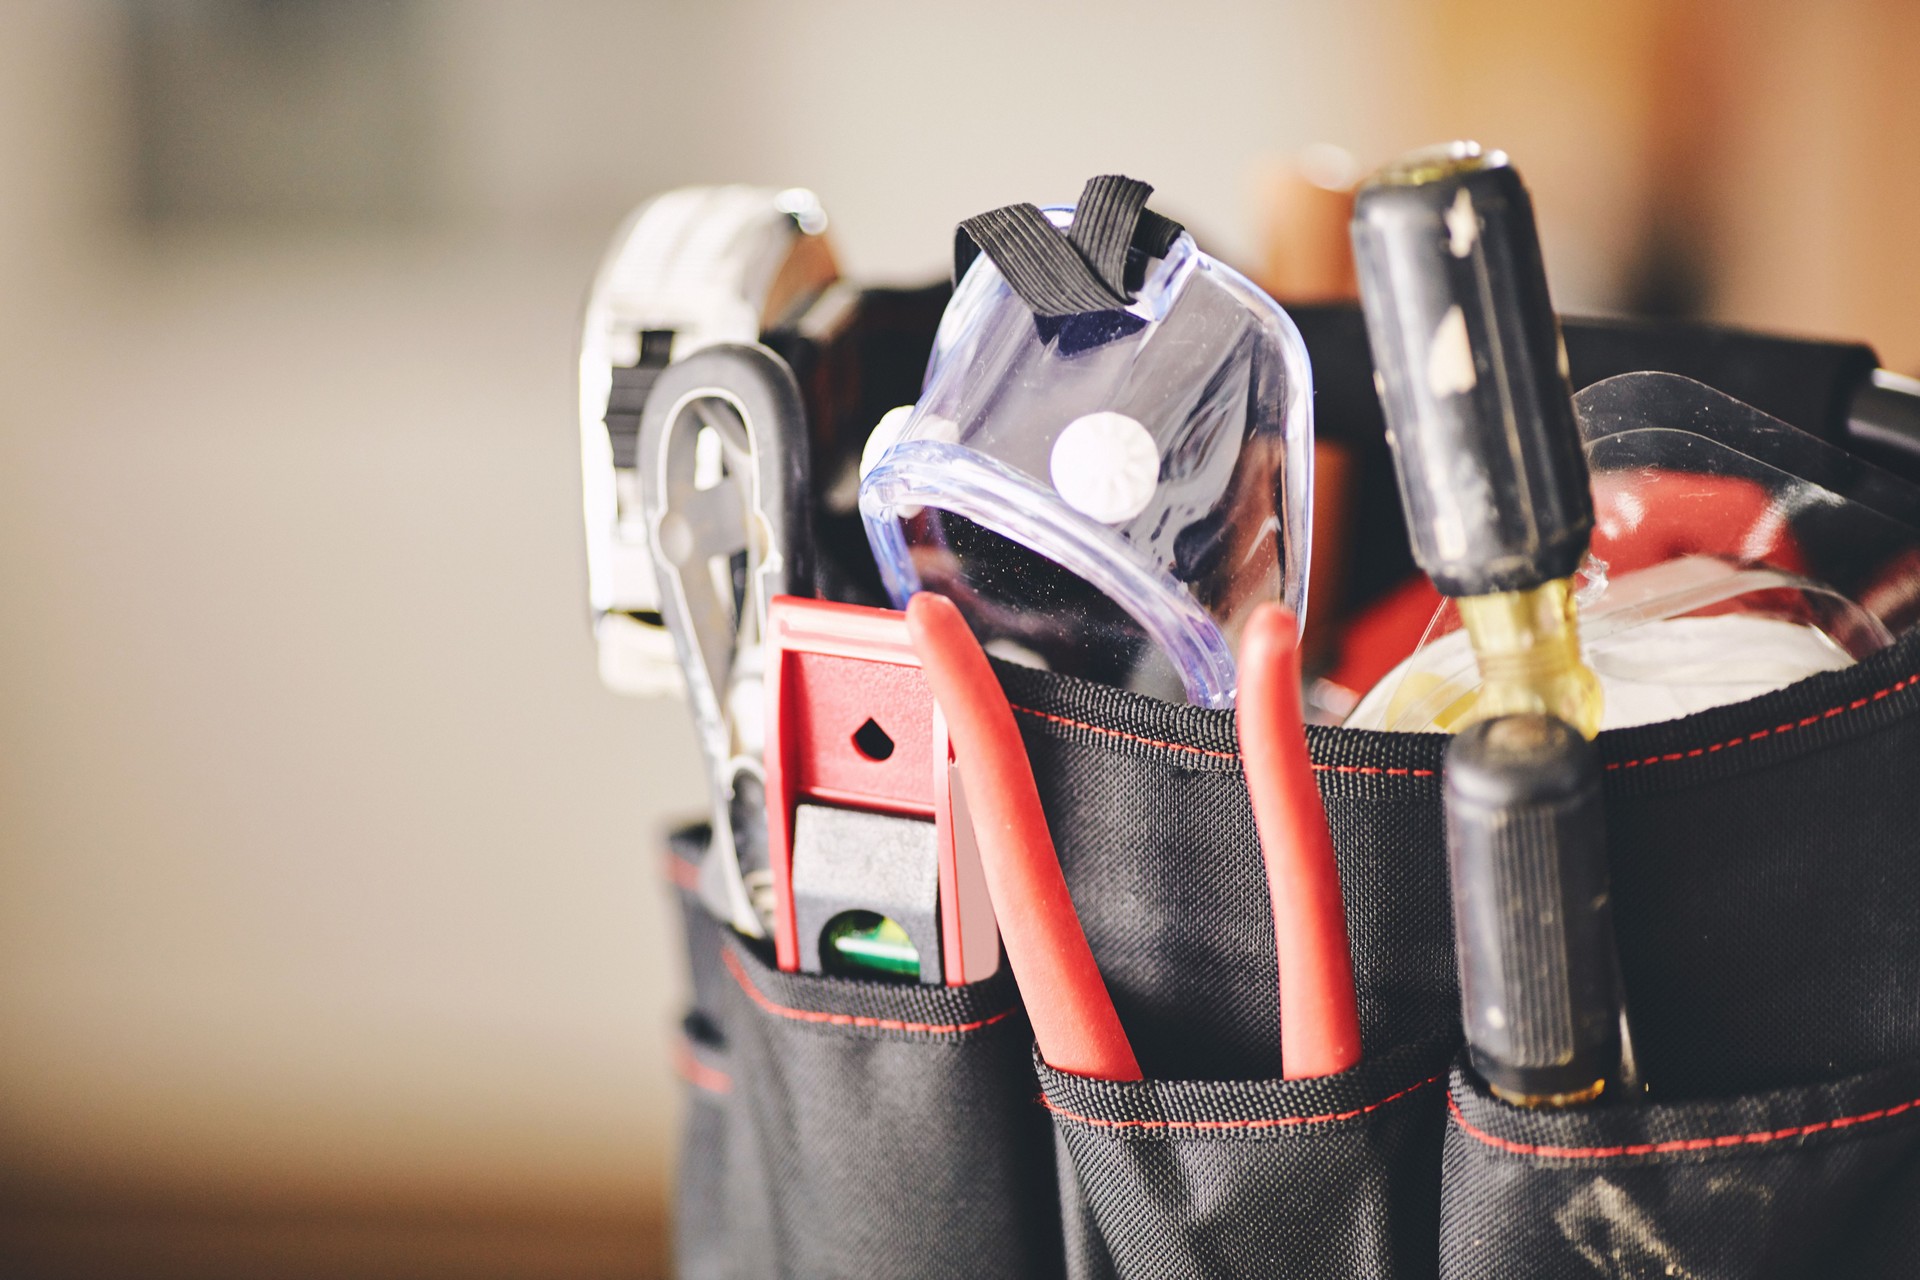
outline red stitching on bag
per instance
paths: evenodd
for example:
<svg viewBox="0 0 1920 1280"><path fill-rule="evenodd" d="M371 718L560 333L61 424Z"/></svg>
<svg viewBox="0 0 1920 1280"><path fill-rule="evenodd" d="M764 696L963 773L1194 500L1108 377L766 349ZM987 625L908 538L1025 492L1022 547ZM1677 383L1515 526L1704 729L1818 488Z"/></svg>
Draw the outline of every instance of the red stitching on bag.
<svg viewBox="0 0 1920 1280"><path fill-rule="evenodd" d="M1238 753L1208 749L1186 744L1146 737L1085 722L1011 703L1013 710L1051 722L1145 745L1186 752L1214 759L1238 760Z"/></svg>
<svg viewBox="0 0 1920 1280"><path fill-rule="evenodd" d="M1233 761L1241 759L1238 753L1203 748L1187 744L1153 738L1113 729L1010 703L1013 710L1057 724L1155 747L1191 753L1209 758ZM1340 765L1314 762L1311 767L1317 772L1406 777L1434 777L1437 771L1426 769Z"/></svg>
<svg viewBox="0 0 1920 1280"><path fill-rule="evenodd" d="M732 1090L732 1079L728 1074L699 1060L684 1037L676 1046L675 1064L678 1074L690 1084L711 1093L726 1094Z"/></svg>
<svg viewBox="0 0 1920 1280"><path fill-rule="evenodd" d="M1701 757L1737 746L1793 731L1864 707L1920 683L1920 673L1915 673L1885 688L1814 715L1718 743L1631 760L1605 763L1606 770L1631 769ZM1012 710L1057 724L1159 748L1185 752L1209 758L1234 761L1239 759L1238 753L1211 749L1138 735L1014 704ZM1315 772L1424 778L1437 777L1437 771L1428 769L1335 765L1313 762Z"/></svg>
<svg viewBox="0 0 1920 1280"><path fill-rule="evenodd" d="M1067 1119L1097 1127L1124 1128L1192 1129L1197 1130L1275 1128L1342 1121L1370 1113L1439 1081L1443 1075L1437 1074L1370 1104L1344 1112L1315 1115L1224 1121L1110 1120L1090 1117L1058 1107L1043 1095L1041 1101L1048 1110Z"/></svg>
<svg viewBox="0 0 1920 1280"><path fill-rule="evenodd" d="M761 1008L780 1017L805 1022L932 1034L955 1035L973 1031L996 1024L1012 1015L1018 1006L1014 1006L981 1020L962 1024L932 1024L796 1009L776 1003L757 989L736 958L729 952L722 952L722 960L741 987Z"/></svg>
<svg viewBox="0 0 1920 1280"><path fill-rule="evenodd" d="M1605 765L1607 770L1629 769L1693 758L1785 733L1861 708L1920 682L1920 672L1887 687L1848 703L1831 707L1824 712L1718 743L1681 752L1674 752L1633 760L1610 762Z"/></svg>
<svg viewBox="0 0 1920 1280"><path fill-rule="evenodd" d="M668 853L662 859L664 877L679 888L689 892L699 892L700 869L698 864L676 854Z"/></svg>
<svg viewBox="0 0 1920 1280"><path fill-rule="evenodd" d="M1717 1149L1770 1143L1892 1118L1920 1106L1920 1098L1870 1112L1771 1131L1724 1135L1713 1137L1602 1147L1574 1148L1517 1142L1492 1135L1476 1127L1466 1120L1457 1101L1450 1091L1448 1101L1453 1120L1470 1135L1487 1145L1516 1154L1558 1159L1604 1159L1676 1152Z"/></svg>

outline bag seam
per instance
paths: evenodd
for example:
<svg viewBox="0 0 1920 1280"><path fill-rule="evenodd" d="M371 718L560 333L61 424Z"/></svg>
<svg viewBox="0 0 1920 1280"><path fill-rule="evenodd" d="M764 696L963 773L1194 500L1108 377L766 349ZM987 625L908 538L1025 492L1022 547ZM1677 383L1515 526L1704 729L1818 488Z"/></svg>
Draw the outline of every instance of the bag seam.
<svg viewBox="0 0 1920 1280"><path fill-rule="evenodd" d="M765 1011L786 1019L809 1023L938 1035L956 1036L992 1026L1010 1017L1018 1008L1017 1004L983 1019L965 1023L938 1024L800 1009L778 1003L757 988L731 951L722 951L722 961L744 992Z"/></svg>
<svg viewBox="0 0 1920 1280"><path fill-rule="evenodd" d="M1151 1120L1113 1120L1087 1116L1059 1106L1043 1094L1040 1100L1048 1111L1067 1120L1102 1128L1133 1128L1199 1130L1243 1130L1277 1128L1344 1121L1368 1114L1440 1081L1445 1076L1444 1071L1371 1103L1351 1110L1312 1115L1213 1121Z"/></svg>
<svg viewBox="0 0 1920 1280"><path fill-rule="evenodd" d="M1189 744L1154 738L1114 729L1016 704L1010 704L1013 710L1050 722L1148 746L1189 753L1211 759L1237 761L1241 758L1239 752L1205 748ZM1341 765L1312 762L1312 768L1317 772L1426 778L1437 776L1436 770L1418 768Z"/></svg>
<svg viewBox="0 0 1920 1280"><path fill-rule="evenodd" d="M699 864L676 853L668 852L662 856L661 870L664 878L676 887L690 893L698 893L700 886L700 869Z"/></svg>
<svg viewBox="0 0 1920 1280"><path fill-rule="evenodd" d="M1757 1131L1688 1139L1679 1139L1601 1147L1569 1147L1521 1142L1496 1136L1473 1125L1465 1117L1455 1096L1449 1091L1448 1100L1452 1120L1469 1135L1487 1145L1513 1154L1563 1160L1601 1160L1683 1152L1724 1149L1770 1144L1894 1118L1920 1106L1920 1098L1859 1114L1767 1131Z"/></svg>
<svg viewBox="0 0 1920 1280"><path fill-rule="evenodd" d="M676 1071L685 1082L692 1086L714 1094L727 1094L731 1092L733 1081L728 1073L701 1061L686 1038L682 1037L676 1045L674 1064Z"/></svg>
<svg viewBox="0 0 1920 1280"><path fill-rule="evenodd" d="M1698 758L1807 727L1861 709L1920 683L1920 673L1915 673L1870 694L1802 718L1707 745L1629 760L1605 762L1604 768L1609 771L1634 769ZM1233 761L1241 759L1238 752L1218 750L1123 731L1012 703L1015 711L1055 724L1152 747L1188 753L1206 758ZM1436 769L1342 765L1313 761L1312 768L1317 772L1397 777L1430 778L1437 776Z"/></svg>
<svg viewBox="0 0 1920 1280"><path fill-rule="evenodd" d="M1634 760L1609 762L1604 766L1608 770L1631 769L1695 758L1804 728L1852 711L1856 711L1905 689L1920 681L1920 673L1915 673L1876 692L1812 715L1768 729L1762 729L1724 741L1683 751L1670 752Z"/></svg>

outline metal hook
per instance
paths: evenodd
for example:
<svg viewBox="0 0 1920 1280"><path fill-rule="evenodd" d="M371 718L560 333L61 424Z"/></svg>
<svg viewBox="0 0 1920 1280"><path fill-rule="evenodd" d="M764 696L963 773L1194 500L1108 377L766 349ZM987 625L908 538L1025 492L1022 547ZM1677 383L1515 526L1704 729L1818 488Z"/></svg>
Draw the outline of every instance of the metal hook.
<svg viewBox="0 0 1920 1280"><path fill-rule="evenodd" d="M701 892L710 910L748 936L765 937L770 885L765 827L763 690L767 605L775 595L811 593L812 565L808 499L808 436L800 389L784 360L758 345L720 344L696 352L662 371L641 420L636 461L662 610L687 686L712 784L713 842L702 872Z"/></svg>

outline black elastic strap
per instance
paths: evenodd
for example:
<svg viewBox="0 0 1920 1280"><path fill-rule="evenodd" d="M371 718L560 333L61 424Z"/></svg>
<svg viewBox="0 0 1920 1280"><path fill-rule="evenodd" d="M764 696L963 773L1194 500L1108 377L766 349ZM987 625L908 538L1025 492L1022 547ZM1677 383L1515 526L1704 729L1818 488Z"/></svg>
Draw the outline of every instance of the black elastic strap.
<svg viewBox="0 0 1920 1280"><path fill-rule="evenodd" d="M1149 258L1163 258L1183 231L1183 225L1150 209L1142 209L1134 233L1132 244Z"/></svg>
<svg viewBox="0 0 1920 1280"><path fill-rule="evenodd" d="M1118 309L1132 300L1126 286L1128 250L1137 248L1149 257L1163 257L1183 228L1178 224L1144 208L1151 186L1117 174L1091 178L1083 190L1070 229L1062 234L1034 204L1014 204L970 218L957 226L955 240L955 283L979 254L985 253L1037 317L1058 317Z"/></svg>
<svg viewBox="0 0 1920 1280"><path fill-rule="evenodd" d="M1128 302L1125 293L1106 284L1035 205L1016 203L963 221L956 233L956 262L960 257L962 240L978 247L1000 270L1011 288L1039 316L1060 316L1120 308Z"/></svg>
<svg viewBox="0 0 1920 1280"><path fill-rule="evenodd" d="M1115 174L1093 177L1084 186L1066 238L1097 277L1124 302L1128 300L1124 284L1126 259L1136 226L1152 188L1146 183Z"/></svg>

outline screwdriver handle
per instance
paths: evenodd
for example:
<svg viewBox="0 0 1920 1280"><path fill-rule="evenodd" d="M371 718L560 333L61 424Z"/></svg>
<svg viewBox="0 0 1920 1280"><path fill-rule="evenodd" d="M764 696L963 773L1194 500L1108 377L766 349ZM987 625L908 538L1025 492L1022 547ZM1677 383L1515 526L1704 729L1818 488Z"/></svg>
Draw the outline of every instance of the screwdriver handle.
<svg viewBox="0 0 1920 1280"><path fill-rule="evenodd" d="M1356 198L1352 235L1370 343L1416 561L1443 594L1458 597L1527 590L1574 573L1587 549L1594 520L1587 470L1571 403L1564 350L1549 293L1529 194L1503 153L1456 143L1406 156L1369 179Z"/></svg>
<svg viewBox="0 0 1920 1280"><path fill-rule="evenodd" d="M1621 1073L1621 996L1609 898L1600 762L1593 746L1576 730L1551 715L1520 714L1478 722L1451 740L1444 762L1445 810L1464 1026L1472 1065L1498 1095L1526 1106L1566 1106L1594 1100Z"/></svg>

